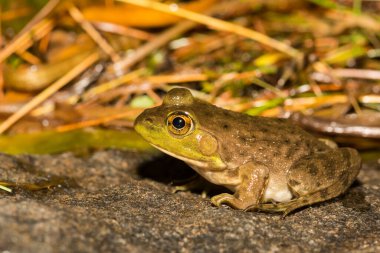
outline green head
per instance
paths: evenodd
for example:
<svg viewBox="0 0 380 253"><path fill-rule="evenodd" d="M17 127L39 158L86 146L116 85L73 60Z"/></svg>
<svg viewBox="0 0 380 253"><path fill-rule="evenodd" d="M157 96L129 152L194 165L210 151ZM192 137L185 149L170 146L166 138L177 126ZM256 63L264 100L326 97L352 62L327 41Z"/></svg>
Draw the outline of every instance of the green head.
<svg viewBox="0 0 380 253"><path fill-rule="evenodd" d="M200 104L206 104L194 98L188 89L180 88L176 88L169 91L165 97L162 105L146 110L138 116L135 122L135 130L145 139L154 146L166 153L197 167L206 167L210 169L218 169L226 167L218 153L218 140L210 133L202 129L201 123L197 117L196 112L201 108Z"/></svg>

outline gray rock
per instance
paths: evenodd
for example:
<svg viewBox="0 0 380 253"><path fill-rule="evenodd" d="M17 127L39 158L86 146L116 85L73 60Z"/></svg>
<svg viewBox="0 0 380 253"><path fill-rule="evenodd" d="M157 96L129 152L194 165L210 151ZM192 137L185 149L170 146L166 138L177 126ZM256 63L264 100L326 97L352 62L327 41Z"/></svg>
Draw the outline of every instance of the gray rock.
<svg viewBox="0 0 380 253"><path fill-rule="evenodd" d="M0 252L380 252L380 169L378 163L364 164L358 179L345 195L330 201L299 210L283 219L277 214L250 212L246 213L228 208L213 207L208 198L204 199L199 193L184 192L173 194L170 182L193 175L192 171L181 163L168 157L156 160L149 160L146 155L116 151L99 151L87 157L81 158L69 153L53 156L15 156L0 155L0 180L7 180L15 182L39 182L61 180L60 186L48 190L32 191L16 188L12 194L0 190Z"/></svg>

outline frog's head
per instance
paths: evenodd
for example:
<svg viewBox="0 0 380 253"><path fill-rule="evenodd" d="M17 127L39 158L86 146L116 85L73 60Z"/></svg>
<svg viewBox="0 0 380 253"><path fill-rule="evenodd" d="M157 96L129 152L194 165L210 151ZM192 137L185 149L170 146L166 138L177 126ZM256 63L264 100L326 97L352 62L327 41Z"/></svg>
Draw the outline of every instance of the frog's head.
<svg viewBox="0 0 380 253"><path fill-rule="evenodd" d="M168 92L164 99L163 104L157 107L145 110L142 114L139 115L135 122L135 130L152 145L164 152L197 167L210 168L215 169L224 168L225 166L218 153L218 140L211 134L203 129L196 115L200 107L199 104L204 103L193 97L188 89L180 88L174 88Z"/></svg>

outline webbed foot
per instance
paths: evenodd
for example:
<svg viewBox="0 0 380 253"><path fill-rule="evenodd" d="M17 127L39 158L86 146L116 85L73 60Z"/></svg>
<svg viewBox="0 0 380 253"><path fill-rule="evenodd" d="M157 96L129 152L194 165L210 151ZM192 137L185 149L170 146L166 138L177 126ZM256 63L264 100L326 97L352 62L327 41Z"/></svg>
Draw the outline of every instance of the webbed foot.
<svg viewBox="0 0 380 253"><path fill-rule="evenodd" d="M211 202L216 206L218 207L222 205L223 204L225 204L235 209L243 210L244 209L247 207L247 204L246 204L241 200L237 198L233 195L226 193L222 193L211 198Z"/></svg>
<svg viewBox="0 0 380 253"><path fill-rule="evenodd" d="M250 206L254 205L258 203L262 197L264 193L265 187L268 181L269 170L265 165L258 163L252 161L244 164L239 167L239 174L241 179L240 183L235 191L234 195L226 193L220 194L215 196L211 198L211 202L216 206L220 206L221 204L225 204L235 209L243 210Z"/></svg>

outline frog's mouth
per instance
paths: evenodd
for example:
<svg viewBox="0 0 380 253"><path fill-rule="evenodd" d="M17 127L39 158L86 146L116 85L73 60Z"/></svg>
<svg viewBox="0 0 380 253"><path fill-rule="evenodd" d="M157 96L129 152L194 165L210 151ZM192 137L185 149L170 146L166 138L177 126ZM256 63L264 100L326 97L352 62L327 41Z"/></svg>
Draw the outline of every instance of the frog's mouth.
<svg viewBox="0 0 380 253"><path fill-rule="evenodd" d="M189 164L193 165L197 167L203 168L207 168L208 167L207 162L191 159L186 157L177 155L158 146L153 144L151 144L151 145L164 153L168 154L169 155L185 162Z"/></svg>

